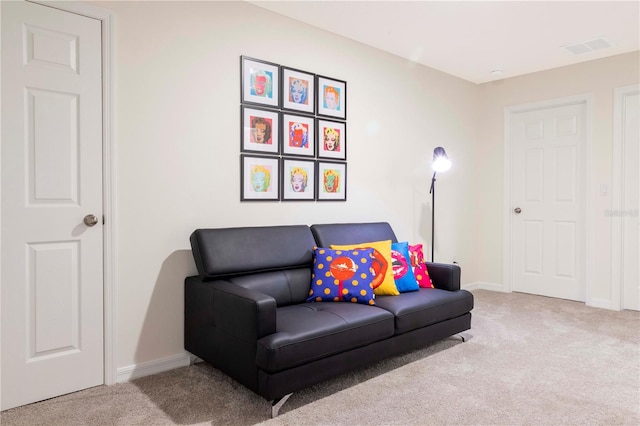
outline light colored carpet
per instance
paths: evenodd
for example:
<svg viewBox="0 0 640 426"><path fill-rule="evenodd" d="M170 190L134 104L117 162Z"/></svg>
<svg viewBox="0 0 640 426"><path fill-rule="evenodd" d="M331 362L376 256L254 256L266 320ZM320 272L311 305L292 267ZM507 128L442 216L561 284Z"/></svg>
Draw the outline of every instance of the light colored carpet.
<svg viewBox="0 0 640 426"><path fill-rule="evenodd" d="M205 363L108 387L102 386L2 412L0 422L4 425L243 425L431 425L640 425L640 312L629 311L617 312L588 307L581 303L516 293L508 294L480 290L474 292L476 300L471 330L465 333L471 339L465 343L454 337L424 348L339 377L294 394L283 407L279 417L270 420L270 404Z"/></svg>

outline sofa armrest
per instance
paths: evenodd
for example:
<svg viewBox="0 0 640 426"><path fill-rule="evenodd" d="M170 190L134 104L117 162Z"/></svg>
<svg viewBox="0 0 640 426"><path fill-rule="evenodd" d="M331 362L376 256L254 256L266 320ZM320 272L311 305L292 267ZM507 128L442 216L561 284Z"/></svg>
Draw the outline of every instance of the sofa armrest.
<svg viewBox="0 0 640 426"><path fill-rule="evenodd" d="M426 262L428 272L435 287L436 288L451 291L455 291L460 290L460 284L461 270L459 266L455 264L434 263Z"/></svg>
<svg viewBox="0 0 640 426"><path fill-rule="evenodd" d="M203 281L198 277L190 277L186 279L185 298L185 314L189 317L198 317L202 318L199 322L207 322L220 332L244 341L255 341L276 331L276 302L274 298L265 294L239 286L225 280Z"/></svg>
<svg viewBox="0 0 640 426"><path fill-rule="evenodd" d="M211 281L214 292L214 324L219 330L233 335L243 340L256 340L276 332L276 302L274 298L265 294L239 286L223 280Z"/></svg>

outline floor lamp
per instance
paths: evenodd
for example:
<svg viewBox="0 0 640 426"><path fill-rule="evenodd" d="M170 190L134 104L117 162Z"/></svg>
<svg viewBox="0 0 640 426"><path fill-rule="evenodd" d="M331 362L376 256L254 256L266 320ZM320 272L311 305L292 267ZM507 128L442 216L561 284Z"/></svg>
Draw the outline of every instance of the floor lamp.
<svg viewBox="0 0 640 426"><path fill-rule="evenodd" d="M436 172L443 172L449 170L451 166L451 161L449 160L445 150L443 147L435 147L433 153L433 159L432 168L434 172L431 182L430 193L432 197L432 225L431 256L431 262L434 263L434 241L435 219L435 190Z"/></svg>

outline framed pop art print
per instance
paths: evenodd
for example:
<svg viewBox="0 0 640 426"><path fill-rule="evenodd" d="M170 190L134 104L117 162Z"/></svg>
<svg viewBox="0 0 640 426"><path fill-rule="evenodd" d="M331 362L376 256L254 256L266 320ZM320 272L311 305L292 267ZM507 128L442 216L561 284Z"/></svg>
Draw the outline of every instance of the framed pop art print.
<svg viewBox="0 0 640 426"><path fill-rule="evenodd" d="M245 56L241 56L241 103L249 103L258 104L275 108L279 108L280 96L279 88L280 84L280 68L278 64L252 58Z"/></svg>
<svg viewBox="0 0 640 426"><path fill-rule="evenodd" d="M317 110L319 115L336 118L342 120L346 120L346 88L346 81L339 80L317 75L316 85L317 89Z"/></svg>
<svg viewBox="0 0 640 426"><path fill-rule="evenodd" d="M281 179L282 183L281 187L282 201L313 201L315 198L315 172L316 162L313 160L307 160L288 158L282 158L281 175Z"/></svg>
<svg viewBox="0 0 640 426"><path fill-rule="evenodd" d="M278 111L241 105L241 152L251 152L279 154L280 114Z"/></svg>
<svg viewBox="0 0 640 426"><path fill-rule="evenodd" d="M347 139L346 130L346 123L335 121L322 119L318 119L316 123L317 133L318 158L326 158L331 159L346 160Z"/></svg>
<svg viewBox="0 0 640 426"><path fill-rule="evenodd" d="M282 154L287 155L313 157L315 156L315 120L313 116L308 116L285 113L282 114Z"/></svg>
<svg viewBox="0 0 640 426"><path fill-rule="evenodd" d="M317 201L346 201L347 169L346 163L325 161L318 161L316 182L317 188Z"/></svg>
<svg viewBox="0 0 640 426"><path fill-rule="evenodd" d="M310 114L315 114L315 75L310 73L282 66L281 69L282 81L281 86L282 100L281 104L283 109L298 111Z"/></svg>
<svg viewBox="0 0 640 426"><path fill-rule="evenodd" d="M241 201L275 201L279 200L279 160L277 157L257 156L243 155L241 157Z"/></svg>

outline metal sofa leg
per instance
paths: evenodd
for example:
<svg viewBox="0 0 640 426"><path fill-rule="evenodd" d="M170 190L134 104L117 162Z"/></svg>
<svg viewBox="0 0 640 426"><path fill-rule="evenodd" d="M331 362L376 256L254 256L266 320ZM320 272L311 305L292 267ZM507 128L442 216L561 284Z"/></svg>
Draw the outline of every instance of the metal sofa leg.
<svg viewBox="0 0 640 426"><path fill-rule="evenodd" d="M462 342L465 342L469 340L472 336L465 333L458 333L457 335L461 338Z"/></svg>
<svg viewBox="0 0 640 426"><path fill-rule="evenodd" d="M271 401L272 406L271 411L272 411L271 416L271 418L274 418L278 416L280 408L283 406L292 394L293 393L289 393L279 399Z"/></svg>

